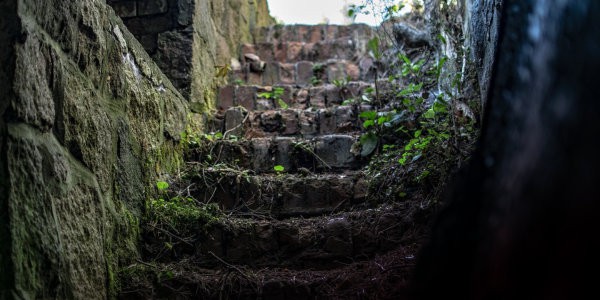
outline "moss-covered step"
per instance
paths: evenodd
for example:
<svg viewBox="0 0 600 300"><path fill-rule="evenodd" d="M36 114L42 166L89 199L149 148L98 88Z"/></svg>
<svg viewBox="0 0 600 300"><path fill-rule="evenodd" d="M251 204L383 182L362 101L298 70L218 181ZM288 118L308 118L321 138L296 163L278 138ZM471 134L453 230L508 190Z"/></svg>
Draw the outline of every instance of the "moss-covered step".
<svg viewBox="0 0 600 300"><path fill-rule="evenodd" d="M147 237L146 242L155 244L148 248L148 257L153 257L160 261L174 261L186 257L193 261L195 265L205 267L215 267L221 264L220 259L232 264L254 267L282 267L294 269L308 268L313 269L325 269L342 266L356 259L368 259L391 250L400 244L408 245L414 241L412 222L408 209L400 205L388 205L376 206L371 209L365 209L309 218L293 218L278 220L265 218L260 220L258 212L252 218L224 216L198 230L194 236L186 237L179 233L180 237L186 238L186 243L181 243L169 235L163 235L159 232L151 239ZM170 243L172 247L165 248L164 243Z"/></svg>
<svg viewBox="0 0 600 300"><path fill-rule="evenodd" d="M307 173L250 175L248 171L220 170L209 168L191 176L191 194L198 201L204 203L217 203L224 211L242 215L259 215L279 218L294 216L314 216L327 214L348 209L354 206L364 206L368 186L363 173L358 172L315 174Z"/></svg>
<svg viewBox="0 0 600 300"><path fill-rule="evenodd" d="M336 84L321 84L309 86L299 86L294 84L262 85L247 85L243 84L239 85L234 84L223 87L219 89L217 106L220 112L236 106L241 106L250 111L258 110L259 111L268 110L282 107L281 102L273 98L281 99L288 107L300 109L315 108L321 108L337 106L354 99L359 103L364 93L368 98L374 98L373 92L369 93L369 90L373 91L374 85L369 83L360 81L348 81L342 80Z"/></svg>
<svg viewBox="0 0 600 300"><path fill-rule="evenodd" d="M192 258L170 263L139 263L129 266L123 272L120 280L123 288L118 299L180 299L254 299L275 300L286 299L290 300L313 299L381 299L404 298L410 273L405 270L415 265L416 246L407 246L375 257L371 260L358 260L342 267L326 270L294 270L283 267L265 268L254 268L231 264L223 258L218 267L210 268L197 266Z"/></svg>
<svg viewBox="0 0 600 300"><path fill-rule="evenodd" d="M351 135L335 134L333 135L321 135L311 139L288 137L256 138L249 140L241 140L221 139L189 151L188 161L199 163L204 167L226 165L233 168L250 170L254 173L274 173L274 166L283 166L286 172L308 171L313 172L328 172L358 169L366 164L367 160L360 156L360 143L358 143L358 135Z"/></svg>

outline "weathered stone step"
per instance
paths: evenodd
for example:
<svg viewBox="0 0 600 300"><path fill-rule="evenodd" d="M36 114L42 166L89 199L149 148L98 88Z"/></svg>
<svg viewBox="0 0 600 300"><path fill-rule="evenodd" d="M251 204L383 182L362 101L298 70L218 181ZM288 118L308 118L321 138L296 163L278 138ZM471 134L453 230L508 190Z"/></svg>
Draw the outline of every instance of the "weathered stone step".
<svg viewBox="0 0 600 300"><path fill-rule="evenodd" d="M276 100L261 98L259 94L267 92L271 92L275 89L283 89L283 94L280 98L291 108L305 109L310 107L315 108L324 108L342 104L344 100L360 98L368 87L373 87L373 84L360 81L351 81L337 86L333 84L323 84L315 86L298 86L290 84L281 84L272 86L250 85L228 85L219 89L218 98L218 110L223 111L235 106L241 106L249 110L269 110L280 106Z"/></svg>
<svg viewBox="0 0 600 300"><path fill-rule="evenodd" d="M356 41L351 37L315 42L305 42L301 41L287 42L264 42L253 44L242 44L240 52L240 62L246 61L246 54L255 54L263 61L274 61L282 63L295 63L301 61L326 61L329 59L335 59L353 61L359 61L361 58L369 55L366 45L368 41Z"/></svg>
<svg viewBox="0 0 600 300"><path fill-rule="evenodd" d="M306 169L312 172L328 172L338 170L345 170L358 169L365 164L366 160L357 155L358 135L335 135L322 135L311 139L288 137L256 138L249 140L217 140L208 150L206 146L189 152L189 161L203 162L210 156L212 164L223 163L236 166L240 168L252 170L256 173L265 173L274 172L274 166L279 165L283 166L288 173Z"/></svg>
<svg viewBox="0 0 600 300"><path fill-rule="evenodd" d="M251 175L247 172L230 169L220 169L210 168L198 173L198 176L190 177L196 189L191 193L196 199L204 203L211 202L218 203L224 211L243 215L246 214L281 218L302 216L303 217L318 216L344 210L356 205L363 205L368 188L362 172L356 172L316 174L307 172L306 174L273 174Z"/></svg>
<svg viewBox="0 0 600 300"><path fill-rule="evenodd" d="M360 133L363 128L361 119L359 117L360 112L374 109L369 105L344 105L318 109L298 109L294 108L259 111L247 111L240 107L231 108L219 115L215 115L211 121L210 131L215 132L227 133L248 139L277 136L310 138L316 135Z"/></svg>
<svg viewBox="0 0 600 300"><path fill-rule="evenodd" d="M410 279L411 272L406 272L416 264L415 258L418 248L414 246L405 246L367 260L363 258L355 260L350 264L327 270L299 270L282 267L260 267L256 268L240 265L233 265L223 258L214 255L216 260L222 260L218 265L207 268L196 264L193 259L176 264L150 263L137 265L136 272L139 276L138 280L125 282L118 299L163 299L172 297L175 290L186 299L244 299L280 300L321 299L381 299L376 295L382 291L382 279L393 278L388 284L393 286L393 291L386 290L386 295L393 295L399 299L409 299L406 284ZM162 276L157 270L169 270L171 276Z"/></svg>
<svg viewBox="0 0 600 300"><path fill-rule="evenodd" d="M284 26L278 25L262 28L258 37L258 42L291 42L296 41L313 43L322 41L332 40L351 37L356 40L368 40L375 35L375 28L369 26L364 24L353 24L351 25L286 25Z"/></svg>
<svg viewBox="0 0 600 300"><path fill-rule="evenodd" d="M321 83L332 83L336 80L340 80L349 79L353 81L361 80L366 81L370 81L374 80L376 73L374 67L375 61L369 57L364 57L357 61L340 59L331 59L316 62L310 61L301 61L289 63L283 63L275 61L270 61L262 62L263 66L259 69L250 67L250 63L233 70L233 80L242 82L252 85L265 85L288 84L303 86L315 85Z"/></svg>
<svg viewBox="0 0 600 300"><path fill-rule="evenodd" d="M314 269L329 269L342 266L355 260L365 260L394 249L402 242L409 245L411 237L410 230L412 223L405 217L409 212L390 205L354 212L344 212L333 215L309 218L297 218L281 220L263 220L247 218L224 217L198 233L196 240L178 250L192 256L196 266L211 267L222 265L221 260L231 264L252 267L275 267L295 269L309 268Z"/></svg>

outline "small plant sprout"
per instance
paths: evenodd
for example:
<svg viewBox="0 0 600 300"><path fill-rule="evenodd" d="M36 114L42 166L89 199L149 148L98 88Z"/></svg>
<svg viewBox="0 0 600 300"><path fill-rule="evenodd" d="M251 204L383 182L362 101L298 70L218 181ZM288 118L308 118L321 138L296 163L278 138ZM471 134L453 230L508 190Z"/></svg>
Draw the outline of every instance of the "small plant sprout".
<svg viewBox="0 0 600 300"><path fill-rule="evenodd" d="M158 181L156 184L157 187L159 191L166 191L167 188L168 190L169 184L167 182L163 181Z"/></svg>
<svg viewBox="0 0 600 300"><path fill-rule="evenodd" d="M273 168L276 173L279 174L283 173L285 170L284 166L280 165L275 165L274 168Z"/></svg>

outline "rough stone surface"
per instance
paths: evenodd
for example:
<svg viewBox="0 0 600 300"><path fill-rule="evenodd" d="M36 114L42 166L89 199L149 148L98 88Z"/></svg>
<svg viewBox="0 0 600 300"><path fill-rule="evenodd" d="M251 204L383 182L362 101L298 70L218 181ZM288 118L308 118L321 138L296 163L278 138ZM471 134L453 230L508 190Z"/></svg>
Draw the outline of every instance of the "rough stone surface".
<svg viewBox="0 0 600 300"><path fill-rule="evenodd" d="M477 70L480 87L480 93L482 100L482 104L484 107L488 97L492 76L492 71L495 63L499 37L500 19L501 21L504 0L470 0L465 1L466 7L464 31L467 37L466 43L471 52L472 65L479 66Z"/></svg>
<svg viewBox="0 0 600 300"><path fill-rule="evenodd" d="M0 3L0 40L3 46L0 50L0 94L0 190L0 298L106 299L114 296L119 262L126 264L137 256L138 221L147 198L146 190L160 173L173 170L181 159L178 143L179 134L185 129L187 103L104 1L97 0L83 1L50 0L46 1L10 0Z"/></svg>
<svg viewBox="0 0 600 300"><path fill-rule="evenodd" d="M176 87L190 102L192 110L199 113L214 107L217 96L214 92L216 86L220 84L216 75L216 66L221 66L229 63L231 58L237 57L236 53L240 42L249 42L253 40L252 36L259 27L271 25L273 21L269 15L266 0L251 1L239 0L222 1L222 0L109 0L107 1L123 19L130 31L141 41L145 48Z"/></svg>

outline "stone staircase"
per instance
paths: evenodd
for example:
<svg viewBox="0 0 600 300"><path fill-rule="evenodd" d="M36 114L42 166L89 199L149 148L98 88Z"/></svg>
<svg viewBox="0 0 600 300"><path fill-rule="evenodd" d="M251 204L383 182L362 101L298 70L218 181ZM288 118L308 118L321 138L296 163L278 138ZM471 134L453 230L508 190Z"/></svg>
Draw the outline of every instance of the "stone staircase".
<svg viewBox="0 0 600 300"><path fill-rule="evenodd" d="M218 111L210 125L211 130L223 136L209 146L191 150L189 154L191 195L199 202L217 204L228 215L210 227L176 257L164 259L165 263L176 261L176 274L196 274L197 277L181 276L165 281L193 298L270 299L326 299L342 297L344 277L371 268L382 273L385 263L397 258L400 250L404 265L412 265L414 250L398 249L413 242L407 232L411 225L407 206L375 203L367 199L368 184L363 169L369 161L360 156L361 111L375 109L368 105L346 104L347 100L360 96L366 88L372 87L374 78L373 61L364 47L374 33L372 28L362 25L340 26L313 26L295 25L264 28L263 39L252 45L241 45L240 64L233 64L234 74L230 85L220 88L218 96ZM284 91L281 97L285 107L276 99L260 96L279 88ZM282 166L284 171L275 171L274 166ZM362 286L363 293L369 292L369 286ZM208 159L214 166L205 167ZM159 257L157 252L148 256Z"/></svg>

